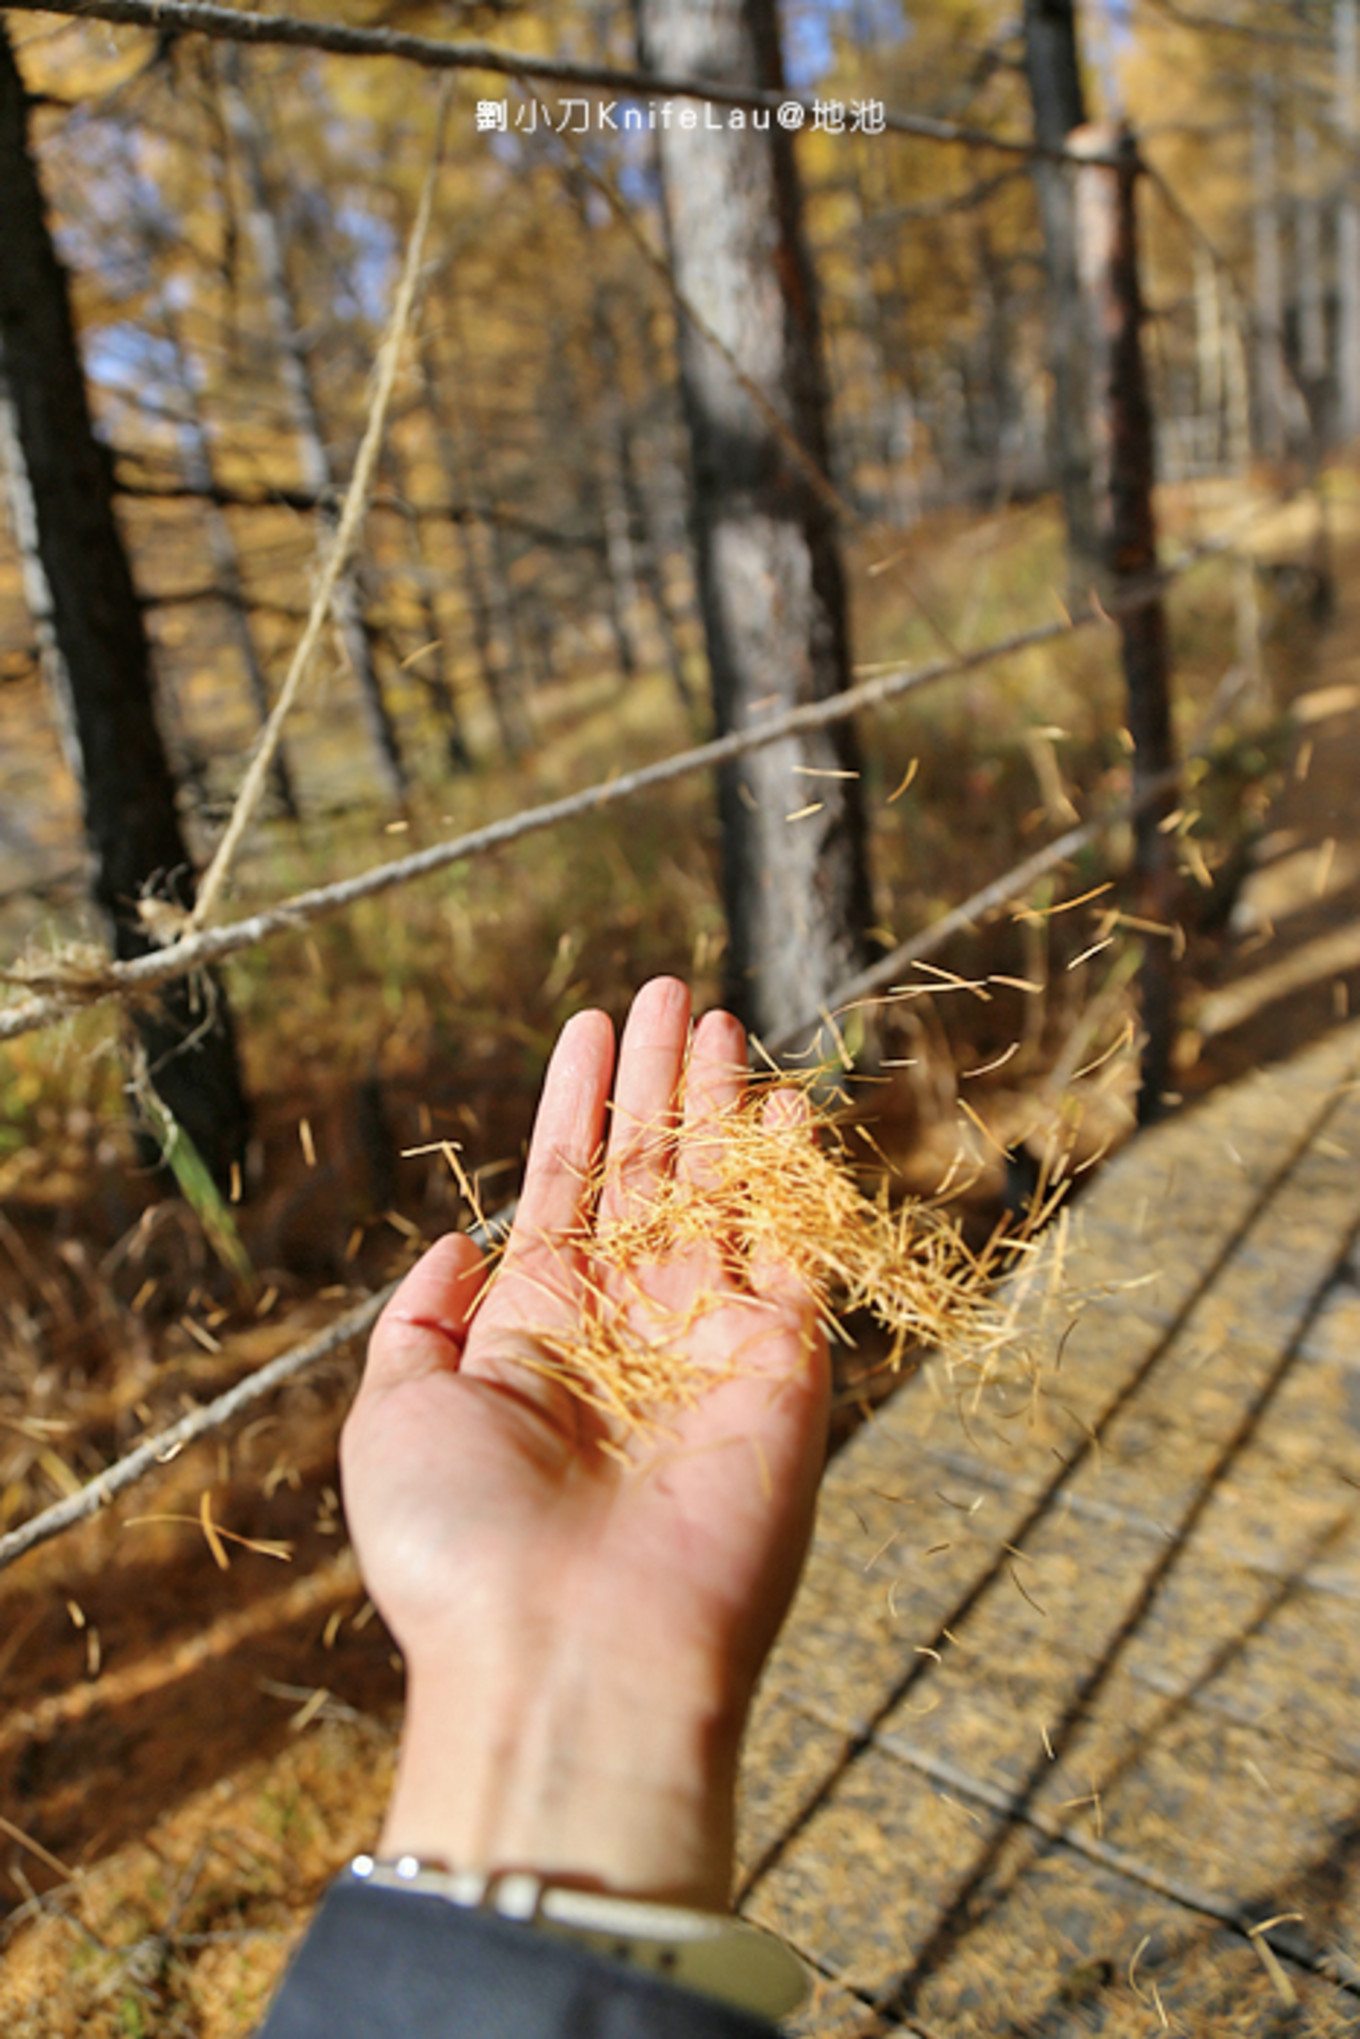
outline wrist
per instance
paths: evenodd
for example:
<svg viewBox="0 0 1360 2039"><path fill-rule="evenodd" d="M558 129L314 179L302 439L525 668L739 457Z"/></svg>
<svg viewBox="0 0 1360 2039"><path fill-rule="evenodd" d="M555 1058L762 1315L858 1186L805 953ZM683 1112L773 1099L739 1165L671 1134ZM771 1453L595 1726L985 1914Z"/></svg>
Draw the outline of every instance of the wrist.
<svg viewBox="0 0 1360 2039"><path fill-rule="evenodd" d="M677 1673L660 1682L654 1665L645 1668L597 1650L495 1676L481 1663L470 1674L466 1657L447 1663L432 1657L408 1664L407 1704L396 1784L379 1846L384 1855L414 1855L461 1871L531 1871L546 1880L680 1904L722 1909L730 1896L732 1803L742 1717Z"/></svg>

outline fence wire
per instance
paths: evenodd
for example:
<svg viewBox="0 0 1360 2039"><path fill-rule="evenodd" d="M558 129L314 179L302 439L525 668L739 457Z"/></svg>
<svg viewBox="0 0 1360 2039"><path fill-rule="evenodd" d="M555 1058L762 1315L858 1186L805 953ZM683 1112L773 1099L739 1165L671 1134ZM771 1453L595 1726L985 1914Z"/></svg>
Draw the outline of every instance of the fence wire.
<svg viewBox="0 0 1360 2039"><path fill-rule="evenodd" d="M479 41L448 41L394 29L364 28L273 13L251 13L198 0L9 0L15 11L55 14L144 28L159 35L174 31L245 43L315 49L337 55L393 58L433 70L481 71L519 80L693 100L778 114L779 108L794 105L811 121L818 101L796 92L737 85L696 77L534 55ZM1045 147L1027 138L1000 135L959 122L883 108L883 130L933 142L1045 160L1076 160L1067 149ZM1113 158L1086 157L1080 160L1117 166Z"/></svg>
<svg viewBox="0 0 1360 2039"><path fill-rule="evenodd" d="M83 1486L0 1538L0 1572L33 1548L79 1525L110 1504L117 1496L178 1455L186 1445L225 1427L243 1410L367 1333L400 1283L393 1281L321 1332L270 1361L220 1395L142 1443ZM1152 779L1132 798L1073 828L981 888L927 928L839 987L824 1008L767 1040L766 1047L781 1052L852 1006L879 999L912 964L924 961L999 908L1025 895L1041 878L1128 821L1178 780L1177 769ZM515 1206L512 1202L470 1230L470 1236L483 1248L501 1241L513 1218ZM1208 719L1188 759L1203 755L1216 725L1231 704L1224 698Z"/></svg>

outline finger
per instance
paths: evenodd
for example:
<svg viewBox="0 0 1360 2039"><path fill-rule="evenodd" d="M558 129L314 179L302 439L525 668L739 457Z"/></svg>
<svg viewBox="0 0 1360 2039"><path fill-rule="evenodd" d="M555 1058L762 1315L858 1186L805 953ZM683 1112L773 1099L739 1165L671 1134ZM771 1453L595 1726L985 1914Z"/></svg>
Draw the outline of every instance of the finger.
<svg viewBox="0 0 1360 2039"><path fill-rule="evenodd" d="M591 1173L600 1148L614 1057L613 1027L604 1012L590 1011L577 1014L564 1026L549 1064L533 1130L524 1181L507 1250L509 1260L526 1247L561 1247L577 1232L589 1198Z"/></svg>
<svg viewBox="0 0 1360 2039"><path fill-rule="evenodd" d="M784 1258L766 1248L753 1254L747 1275L752 1294L775 1306L790 1324L799 1326L806 1334L821 1325L818 1300L811 1282ZM762 1114L762 1126L771 1141L811 1139L811 1109L805 1093L792 1089L776 1089L767 1097Z"/></svg>
<svg viewBox="0 0 1360 2039"><path fill-rule="evenodd" d="M694 1033L686 1074L679 1170L685 1179L699 1185L712 1177L722 1135L722 1120L741 1101L747 1077L747 1047L745 1030L732 1015L720 1010L706 1013Z"/></svg>
<svg viewBox="0 0 1360 2039"><path fill-rule="evenodd" d="M456 1371L461 1363L471 1313L484 1284L486 1263L472 1239L454 1232L435 1243L408 1274L379 1317L371 1338L363 1379L363 1389L389 1388L438 1370Z"/></svg>
<svg viewBox="0 0 1360 2039"><path fill-rule="evenodd" d="M772 1090L767 1097L762 1114L762 1123L770 1132L792 1131L809 1123L811 1115L808 1099L803 1091L791 1087Z"/></svg>
<svg viewBox="0 0 1360 2039"><path fill-rule="evenodd" d="M594 1011L578 1014L564 1027L549 1064L534 1126L523 1186L504 1257L479 1318L473 1364L484 1340L493 1344L492 1335L533 1325L546 1329L572 1311L581 1232L592 1191L592 1178L601 1143L613 1064L613 1028L606 1014Z"/></svg>
<svg viewBox="0 0 1360 2039"><path fill-rule="evenodd" d="M625 1027L620 1049L599 1215L606 1221L623 1215L629 1204L649 1194L667 1163L688 1034L690 999L688 987L675 978L652 979L636 996Z"/></svg>

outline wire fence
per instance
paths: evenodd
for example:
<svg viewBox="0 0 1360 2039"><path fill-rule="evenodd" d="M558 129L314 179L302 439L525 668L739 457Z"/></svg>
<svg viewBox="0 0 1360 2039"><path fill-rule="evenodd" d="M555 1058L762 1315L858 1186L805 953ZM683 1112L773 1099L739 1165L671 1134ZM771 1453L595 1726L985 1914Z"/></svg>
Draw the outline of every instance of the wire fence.
<svg viewBox="0 0 1360 2039"><path fill-rule="evenodd" d="M0 1572L33 1549L91 1519L124 1492L176 1458L191 1443L225 1429L246 1410L367 1334L399 1284L393 1280L319 1333L280 1354L213 1399L142 1442L95 1477L0 1538ZM887 993L914 964L925 962L999 909L1028 895L1037 883L1157 801L1180 776L1176 771L1148 781L1137 795L1072 828L985 885L866 970L845 981L820 1011L770 1037L765 1046L783 1053L838 1014ZM897 692L1057 639L1110 618L1100 612L1089 618L1012 638L947 667L894 677ZM535 827L551 826L565 804L578 814L602 803L599 796L627 797L620 780L506 821L505 828L536 815ZM470 1229L470 1236L484 1248L500 1241L514 1215L513 1202ZM1231 548L1241 533L1205 545L1158 580L1167 582ZM433 850L395 865L367 875L394 884L425 873ZM1205 754L1217 726L1231 705L1227 697L1217 702L1187 754L1187 762ZM648 769L673 778L677 763L690 770L702 768L693 759L714 748L709 744ZM1274 502L1253 507L1256 519L1278 507ZM880 689L894 682L887 676L864 685ZM170 963L171 954L142 959ZM778 740L761 730L761 741Z"/></svg>
<svg viewBox="0 0 1360 2039"><path fill-rule="evenodd" d="M207 1404L203 1404L139 1445L73 1492L0 1538L0 1572L32 1549L89 1519L129 1488L177 1457L186 1445L225 1428L246 1409L368 1333L400 1284L395 1279L312 1337L271 1360ZM768 1039L767 1048L785 1051L810 1027L825 1027L828 1019L889 989L910 966L924 961L1002 906L1026 895L1041 878L1057 869L1159 798L1179 775L1168 774L1148 782L1138 796L1071 830L982 888L870 968L842 984L824 1010ZM514 1216L513 1203L469 1229L469 1235L484 1248L499 1241Z"/></svg>
<svg viewBox="0 0 1360 2039"><path fill-rule="evenodd" d="M129 1488L173 1460L190 1443L224 1429L245 1410L368 1333L400 1284L395 1279L313 1336L271 1360L222 1393L149 1438L73 1492L0 1537L0 1572L32 1549L93 1517ZM1037 883L1157 801L1180 777L1179 770L1148 781L1136 796L1069 830L983 887L867 969L842 983L821 1011L769 1037L766 1048L785 1053L810 1030L819 1029L856 1006L908 988L895 984L914 964L923 963L1004 906L1028 895ZM500 1242L514 1217L512 1202L468 1229L470 1237L484 1249ZM1198 743L1187 752L1187 762L1203 755L1219 718L1211 717Z"/></svg>

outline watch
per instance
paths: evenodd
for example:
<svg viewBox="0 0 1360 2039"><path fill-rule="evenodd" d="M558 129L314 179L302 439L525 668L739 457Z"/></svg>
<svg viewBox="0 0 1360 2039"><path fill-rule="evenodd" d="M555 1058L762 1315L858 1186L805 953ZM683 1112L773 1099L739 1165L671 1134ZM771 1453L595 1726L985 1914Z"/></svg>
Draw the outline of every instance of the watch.
<svg viewBox="0 0 1360 2039"><path fill-rule="evenodd" d="M481 1911L528 1926L604 1958L659 1977L772 2021L788 2016L806 2000L811 1980L809 1969L789 1947L764 1929L729 1915L632 1899L552 1883L529 1871L456 1872L407 1854L387 1862L362 1853L351 1861L348 1872L353 1879L371 1887L437 1897L462 1909Z"/></svg>

